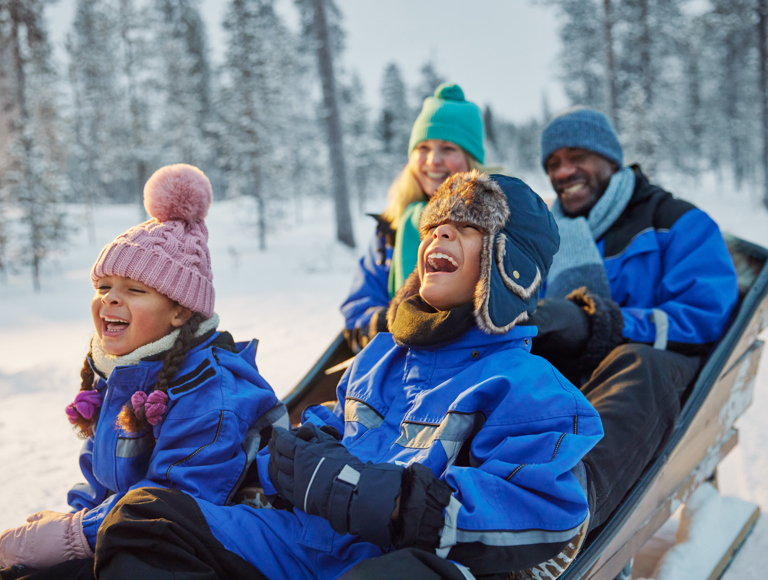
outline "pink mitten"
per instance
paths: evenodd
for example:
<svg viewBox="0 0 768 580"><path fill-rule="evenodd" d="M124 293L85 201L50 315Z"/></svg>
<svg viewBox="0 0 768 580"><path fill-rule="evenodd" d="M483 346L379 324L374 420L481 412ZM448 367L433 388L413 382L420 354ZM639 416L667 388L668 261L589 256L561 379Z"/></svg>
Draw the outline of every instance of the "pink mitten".
<svg viewBox="0 0 768 580"><path fill-rule="evenodd" d="M37 569L44 569L71 559L92 557L93 553L82 531L82 519L86 509L78 512L65 514L51 511L42 511L28 517L26 525L7 530L0 535L0 568L21 564Z"/></svg>

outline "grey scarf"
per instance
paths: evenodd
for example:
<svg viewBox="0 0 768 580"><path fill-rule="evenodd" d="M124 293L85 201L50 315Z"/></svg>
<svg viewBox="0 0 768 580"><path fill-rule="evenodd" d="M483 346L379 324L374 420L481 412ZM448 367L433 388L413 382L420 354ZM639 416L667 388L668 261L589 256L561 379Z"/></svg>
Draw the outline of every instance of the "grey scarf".
<svg viewBox="0 0 768 580"><path fill-rule="evenodd" d="M554 259L548 275L546 293L547 297L564 297L576 288L585 286L594 294L610 297L610 288L600 252L596 244L623 212L632 197L635 185L635 174L631 168L624 167L612 176L606 191L591 210L587 218L581 217L572 218L564 215L559 200L555 201L552 212L559 229L560 237L560 248Z"/></svg>

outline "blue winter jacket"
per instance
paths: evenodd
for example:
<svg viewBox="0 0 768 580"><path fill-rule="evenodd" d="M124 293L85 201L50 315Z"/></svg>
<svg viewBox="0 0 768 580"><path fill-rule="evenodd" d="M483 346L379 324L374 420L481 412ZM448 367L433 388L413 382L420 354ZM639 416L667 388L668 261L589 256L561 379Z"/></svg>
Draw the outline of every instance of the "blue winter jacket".
<svg viewBox="0 0 768 580"><path fill-rule="evenodd" d="M343 444L362 461L395 463L405 466L420 462L454 489L454 500L447 509L439 554L472 567L477 556L517 560L513 552L528 549L534 545L569 541L588 517L585 474L581 459L603 435L599 416L583 395L544 359L530 354L530 340L537 332L534 326L515 327L505 335L486 335L475 326L457 340L436 348L406 348L395 345L391 333L379 333L355 359L337 387L338 402L333 413L324 407L311 407L305 411L304 420L334 425L343 435Z"/></svg>
<svg viewBox="0 0 768 580"><path fill-rule="evenodd" d="M711 344L722 336L738 298L737 277L733 263L717 224L705 213L694 206L649 183L638 166L632 166L636 174L636 187L627 208L597 244L603 258L611 290L611 297L621 308L624 320L623 335L628 341L653 344L657 348L674 350L688 354L706 354Z"/></svg>
<svg viewBox="0 0 768 580"><path fill-rule="evenodd" d="M168 390L169 402L166 414L158 425L137 433L129 433L117 427L117 416L135 391L153 392L163 360L144 360L135 365L115 368L107 380L100 376L95 387L104 397L94 435L86 440L80 455L80 468L88 483L76 485L68 494L68 503L74 510L89 509L83 520L83 531L93 549L102 520L116 503L130 490L142 487L163 487L180 490L218 505L226 504L236 490L259 449L261 430L276 422L288 425L285 407L259 373L255 363L256 341L235 344L230 341L217 340L220 335L216 332L201 344L190 351Z"/></svg>
<svg viewBox="0 0 768 580"><path fill-rule="evenodd" d="M363 329L364 336L368 334L367 328L373 315L379 312L385 312L390 302L388 287L390 268L393 252L392 231L379 217L379 224L366 252L359 261L348 296L340 307L345 319L345 326L346 330Z"/></svg>

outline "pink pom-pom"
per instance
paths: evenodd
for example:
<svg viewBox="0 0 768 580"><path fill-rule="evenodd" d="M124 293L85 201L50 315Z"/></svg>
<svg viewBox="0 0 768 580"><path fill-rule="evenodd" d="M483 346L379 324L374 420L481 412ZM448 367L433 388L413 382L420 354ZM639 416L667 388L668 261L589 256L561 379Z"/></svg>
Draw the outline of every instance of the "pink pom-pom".
<svg viewBox="0 0 768 580"><path fill-rule="evenodd" d="M131 397L131 402L134 412L137 416L140 410L145 404L148 398L146 393L141 391L136 391Z"/></svg>
<svg viewBox="0 0 768 580"><path fill-rule="evenodd" d="M209 180L201 170L193 166L185 164L175 164L160 168L153 174L147 182L144 189L144 205L149 215L163 222L171 220L179 220L192 223L205 218L213 199L212 188Z"/></svg>
<svg viewBox="0 0 768 580"><path fill-rule="evenodd" d="M65 410L70 423L76 424L80 416L89 421L94 416L96 409L102 405L102 396L98 391L92 390L86 391L80 391L75 398L74 402L67 406Z"/></svg>
<svg viewBox="0 0 768 580"><path fill-rule="evenodd" d="M161 420L167 409L167 405L169 398L165 392L159 391L155 391L149 395L145 408L145 415L148 422L152 425L157 425Z"/></svg>
<svg viewBox="0 0 768 580"><path fill-rule="evenodd" d="M148 397L145 392L137 391L131 396L131 402L135 413L138 414L140 409L144 407L146 420L152 425L157 425L161 420L167 409L167 405L169 398L167 394L161 391L153 391Z"/></svg>

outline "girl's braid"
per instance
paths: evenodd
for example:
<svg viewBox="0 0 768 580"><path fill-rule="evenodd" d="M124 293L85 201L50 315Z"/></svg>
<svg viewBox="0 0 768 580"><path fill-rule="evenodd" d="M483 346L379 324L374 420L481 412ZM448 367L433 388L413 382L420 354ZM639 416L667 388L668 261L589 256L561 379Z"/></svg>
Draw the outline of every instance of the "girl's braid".
<svg viewBox="0 0 768 580"><path fill-rule="evenodd" d="M93 389L95 376L89 360L92 355L92 351L90 349L84 360L84 365L80 372L81 380L81 384L80 391L88 391ZM85 439L93 434L93 427L97 418L95 414L91 419L85 419L78 411L75 427L79 430L78 437Z"/></svg>
<svg viewBox="0 0 768 580"><path fill-rule="evenodd" d="M155 387L156 391L166 392L171 381L178 371L192 346L195 335L200 325L206 319L201 313L194 313L192 317L180 327L178 335L173 345L167 352L163 360L163 364ZM146 421L145 410L143 406L136 413L130 400L123 408L118 416L118 425L129 432L137 432L150 424Z"/></svg>

